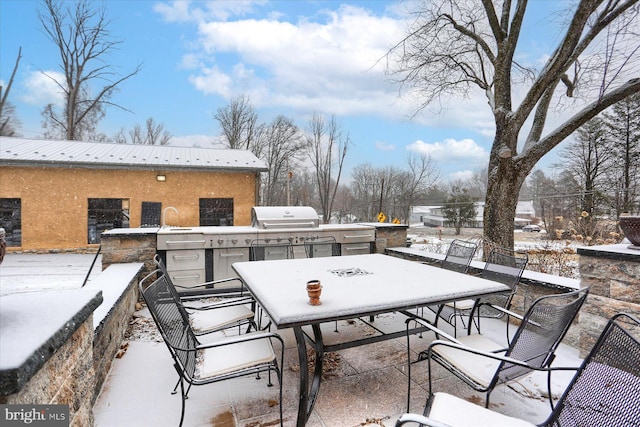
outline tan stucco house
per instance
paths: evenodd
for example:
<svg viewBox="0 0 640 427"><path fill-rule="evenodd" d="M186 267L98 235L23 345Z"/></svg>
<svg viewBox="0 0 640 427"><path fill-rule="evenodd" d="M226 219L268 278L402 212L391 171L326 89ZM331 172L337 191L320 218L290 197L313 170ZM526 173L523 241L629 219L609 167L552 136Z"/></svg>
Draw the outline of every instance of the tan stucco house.
<svg viewBox="0 0 640 427"><path fill-rule="evenodd" d="M0 137L0 226L6 230L8 250L80 249L98 246L101 232L112 228L174 226L225 225L249 225L251 207L258 205L260 173L267 170L265 164L249 151L241 150L135 145Z"/></svg>

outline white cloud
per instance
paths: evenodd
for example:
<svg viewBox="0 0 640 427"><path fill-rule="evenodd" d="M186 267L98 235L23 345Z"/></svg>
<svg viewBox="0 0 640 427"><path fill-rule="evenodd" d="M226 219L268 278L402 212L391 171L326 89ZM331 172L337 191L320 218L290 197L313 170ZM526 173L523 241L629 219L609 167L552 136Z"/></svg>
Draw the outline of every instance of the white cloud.
<svg viewBox="0 0 640 427"><path fill-rule="evenodd" d="M449 174L449 181L451 182L460 181L464 182L469 180L473 177L474 173L473 171L469 170L465 170L463 171L459 171Z"/></svg>
<svg viewBox="0 0 640 427"><path fill-rule="evenodd" d="M380 141L376 141L375 144L376 149L377 149L381 151L391 151L395 150L396 146L393 144L387 143Z"/></svg>
<svg viewBox="0 0 640 427"><path fill-rule="evenodd" d="M302 19L296 22L281 21L273 17L262 19L245 19L228 21L212 13L204 14L191 9L188 14L200 13L201 20L198 25L200 51L184 58L183 64L193 66L198 64L195 54L202 64L192 76L191 81L199 91L209 94L218 94L228 98L246 93L258 107L284 107L307 111L320 111L338 114L372 114L394 118L409 111L406 101L397 99L397 89L387 82L384 73L384 61L378 62L385 54L393 41L402 38L405 26L401 20L376 16L361 7L343 6L334 11L325 10L310 19ZM185 6L172 4L176 7L175 16L183 15ZM226 83L220 88L221 80Z"/></svg>
<svg viewBox="0 0 640 427"><path fill-rule="evenodd" d="M38 71L29 73L24 82L25 91L21 96L21 100L28 104L39 106L46 105L51 103L62 107L64 100L63 94L60 88L52 79L62 82L66 81L63 74L56 71L45 71L43 72Z"/></svg>
<svg viewBox="0 0 640 427"><path fill-rule="evenodd" d="M206 94L217 94L229 99L233 94L231 90L232 81L229 76L217 69L217 67L201 69L200 75L194 76L190 76L189 80L196 88Z"/></svg>
<svg viewBox="0 0 640 427"><path fill-rule="evenodd" d="M473 140L468 138L463 140L447 139L440 142L428 143L418 140L406 147L408 151L427 154L434 160L445 163L462 162L475 163L488 161L488 153L484 148L480 146Z"/></svg>
<svg viewBox="0 0 640 427"><path fill-rule="evenodd" d="M225 21L232 16L243 16L253 12L256 5L263 5L268 2L265 0L246 0L193 2L184 0L176 0L166 3L158 3L153 6L154 11L162 15L165 20L171 22L187 22L191 21L198 22L209 19L213 19Z"/></svg>

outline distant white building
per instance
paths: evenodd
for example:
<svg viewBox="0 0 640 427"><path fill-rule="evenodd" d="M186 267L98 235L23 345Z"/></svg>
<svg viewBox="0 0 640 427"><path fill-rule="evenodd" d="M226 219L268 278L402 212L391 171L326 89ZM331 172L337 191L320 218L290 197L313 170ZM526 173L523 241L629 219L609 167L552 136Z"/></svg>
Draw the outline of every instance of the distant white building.
<svg viewBox="0 0 640 427"><path fill-rule="evenodd" d="M427 226L437 227L439 226L444 227L447 221L443 213L443 205L435 205L433 206L412 206L411 211L410 223L421 223ZM514 220L515 227L519 228L532 223L535 217L535 210L533 205L533 201L518 201L516 209L516 217ZM481 228L483 227L484 202L475 202L476 212L476 218L467 226Z"/></svg>

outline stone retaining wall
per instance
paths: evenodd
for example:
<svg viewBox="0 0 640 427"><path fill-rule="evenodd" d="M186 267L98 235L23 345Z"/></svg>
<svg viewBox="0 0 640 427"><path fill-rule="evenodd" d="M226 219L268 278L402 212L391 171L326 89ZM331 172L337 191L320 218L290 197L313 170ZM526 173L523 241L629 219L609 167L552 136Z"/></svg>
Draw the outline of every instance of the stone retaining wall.
<svg viewBox="0 0 640 427"><path fill-rule="evenodd" d="M112 306L107 315L96 326L94 323L93 354L98 356L93 358L93 364L95 375L92 403L96 401L110 370L112 362L119 350L124 339L125 334L133 315L138 298L138 292L137 285L142 276L139 274L130 278L123 293L117 298L115 302L109 301ZM127 280L126 277L121 280Z"/></svg>
<svg viewBox="0 0 640 427"><path fill-rule="evenodd" d="M395 247L404 247L406 244L408 226L403 224L373 223L365 223L364 225L374 226L376 230L375 233L375 244L374 253L385 253L386 248Z"/></svg>
<svg viewBox="0 0 640 427"><path fill-rule="evenodd" d="M0 375L0 404L60 404L69 406L69 426L90 427L95 423L92 408L101 390L114 358L120 347L137 302L137 286L142 263L115 265L104 271L82 289L57 292L39 292L10 295L3 298L4 309L24 320L15 324L19 329L14 333L7 334L7 342L1 344L19 350L22 345L27 347L22 351L24 359L16 366L9 360L3 360ZM42 324L37 322L44 322L55 329L53 335L43 334L44 343L40 344L36 339L27 340L31 345L24 344L21 337L29 333L36 334Z"/></svg>
<svg viewBox="0 0 640 427"><path fill-rule="evenodd" d="M589 286L591 290L582 312L581 321L582 334L580 338L580 349L587 349L591 348L607 322L615 313L624 312L640 318L640 251L627 248L629 244L621 244L617 245L595 246L577 249L580 259L579 268L583 286Z"/></svg>
<svg viewBox="0 0 640 427"><path fill-rule="evenodd" d="M63 404L69 406L70 426L75 427L92 426L94 422L92 408L94 403L93 398L94 371L92 362L93 358L93 323L91 315L76 331L35 374L19 392L0 399L0 403L11 404L27 404L35 402L42 404Z"/></svg>
<svg viewBox="0 0 640 427"><path fill-rule="evenodd" d="M102 268L104 269L113 264L142 262L145 264L143 269L140 274L141 278L153 271L156 267L153 260L157 250L157 228L140 229L116 229L105 232L101 236Z"/></svg>

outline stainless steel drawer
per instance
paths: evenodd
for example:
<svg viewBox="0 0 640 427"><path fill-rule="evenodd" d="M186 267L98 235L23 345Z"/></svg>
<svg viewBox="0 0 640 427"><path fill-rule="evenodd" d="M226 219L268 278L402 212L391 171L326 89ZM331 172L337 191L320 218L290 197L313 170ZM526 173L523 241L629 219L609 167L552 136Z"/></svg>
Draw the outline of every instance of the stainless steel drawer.
<svg viewBox="0 0 640 427"><path fill-rule="evenodd" d="M352 255L367 254L371 254L371 244L368 242L361 243L341 244L341 255L344 256Z"/></svg>
<svg viewBox="0 0 640 427"><path fill-rule="evenodd" d="M345 230L340 233L339 243L346 244L364 242L371 242L375 240L375 230Z"/></svg>
<svg viewBox="0 0 640 427"><path fill-rule="evenodd" d="M168 273L171 278L174 285L182 287L194 287L203 283L206 282L206 275L205 268L201 270L168 271ZM184 289L177 288L178 292L186 290Z"/></svg>
<svg viewBox="0 0 640 427"><path fill-rule="evenodd" d="M207 247L207 240L203 234L157 234L157 249L161 250L184 249L198 249Z"/></svg>
<svg viewBox="0 0 640 427"><path fill-rule="evenodd" d="M168 271L191 270L194 269L205 269L205 250L184 250L166 251L166 265Z"/></svg>

